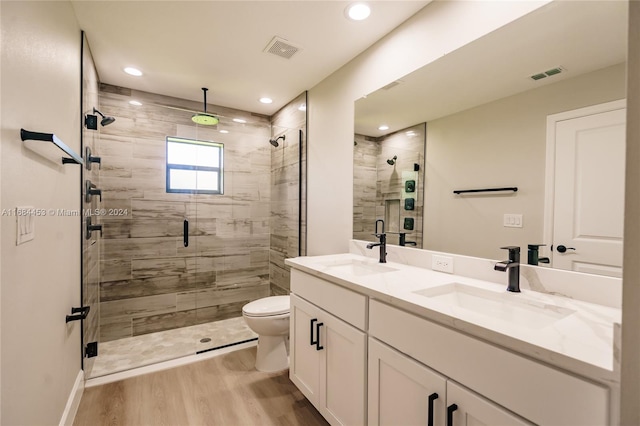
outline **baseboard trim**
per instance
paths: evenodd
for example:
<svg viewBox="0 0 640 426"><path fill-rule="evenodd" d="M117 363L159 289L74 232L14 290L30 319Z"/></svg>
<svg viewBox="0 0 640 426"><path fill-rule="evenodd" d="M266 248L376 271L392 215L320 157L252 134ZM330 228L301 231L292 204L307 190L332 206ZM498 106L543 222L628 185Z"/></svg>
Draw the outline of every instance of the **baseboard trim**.
<svg viewBox="0 0 640 426"><path fill-rule="evenodd" d="M85 387L84 372L80 370L77 375L74 385L70 393L63 413L59 425L62 426L72 426L79 407L82 395Z"/></svg>
<svg viewBox="0 0 640 426"><path fill-rule="evenodd" d="M142 375L156 372L205 360L238 350L252 347L257 345L257 340L254 340L215 350L187 356L171 360L129 370L104 376L89 379L84 383L84 387L88 388L126 379Z"/></svg>

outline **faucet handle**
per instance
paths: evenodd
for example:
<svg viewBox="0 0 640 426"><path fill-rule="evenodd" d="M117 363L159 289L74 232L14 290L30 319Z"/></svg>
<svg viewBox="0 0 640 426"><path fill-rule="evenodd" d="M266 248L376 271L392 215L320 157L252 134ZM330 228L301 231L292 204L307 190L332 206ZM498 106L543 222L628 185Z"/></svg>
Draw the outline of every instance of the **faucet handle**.
<svg viewBox="0 0 640 426"><path fill-rule="evenodd" d="M514 262L519 262L520 260L520 247L518 246L506 246L504 247L500 247L501 249L505 249L509 251L509 261Z"/></svg>
<svg viewBox="0 0 640 426"><path fill-rule="evenodd" d="M546 244L528 244L528 249L531 250L536 250L540 248L538 247L546 246Z"/></svg>

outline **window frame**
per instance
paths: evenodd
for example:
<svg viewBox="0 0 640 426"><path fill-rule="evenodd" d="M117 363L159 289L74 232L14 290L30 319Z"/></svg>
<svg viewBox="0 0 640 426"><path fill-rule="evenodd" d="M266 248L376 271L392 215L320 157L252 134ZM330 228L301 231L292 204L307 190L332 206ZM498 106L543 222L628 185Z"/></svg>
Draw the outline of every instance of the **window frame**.
<svg viewBox="0 0 640 426"><path fill-rule="evenodd" d="M171 136L167 136L165 144L165 155L166 193L173 193L204 194L224 195L224 144L219 142L207 141L190 139ZM173 164L169 162L169 143L179 143L193 145L200 145L212 147L219 148L218 167L177 164ZM182 170L203 171L218 172L218 190L192 189L175 189L171 188L171 170Z"/></svg>

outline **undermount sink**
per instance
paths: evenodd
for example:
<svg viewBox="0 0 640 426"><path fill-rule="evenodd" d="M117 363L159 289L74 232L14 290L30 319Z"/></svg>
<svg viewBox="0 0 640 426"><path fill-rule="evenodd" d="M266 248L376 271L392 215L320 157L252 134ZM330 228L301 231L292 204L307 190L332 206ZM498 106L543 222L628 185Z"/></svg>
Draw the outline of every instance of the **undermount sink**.
<svg viewBox="0 0 640 426"><path fill-rule="evenodd" d="M382 273L396 271L397 269L377 263L374 263L362 260L354 259L339 259L331 261L323 262L320 265L327 267L331 273L344 273L359 276Z"/></svg>
<svg viewBox="0 0 640 426"><path fill-rule="evenodd" d="M441 286L415 291L413 293L450 305L503 321L508 324L514 324L534 329L539 329L551 325L575 312L574 310L535 300L530 299L520 293L501 293L487 290L459 283L450 283Z"/></svg>

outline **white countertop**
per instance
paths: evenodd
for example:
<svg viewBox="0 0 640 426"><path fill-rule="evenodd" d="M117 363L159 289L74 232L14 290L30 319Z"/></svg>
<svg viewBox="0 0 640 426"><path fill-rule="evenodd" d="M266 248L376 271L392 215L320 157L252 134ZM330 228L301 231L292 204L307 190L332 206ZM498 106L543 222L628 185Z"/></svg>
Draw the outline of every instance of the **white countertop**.
<svg viewBox="0 0 640 426"><path fill-rule="evenodd" d="M285 263L291 267L324 279L449 327L532 358L599 381L609 383L619 383L619 372L615 371L619 364L614 358L619 352L619 348L614 349L614 323L621 323L621 310L559 296L527 290L517 293L506 292L505 285L391 262L380 264L374 259L350 253L344 254L286 259ZM451 283L457 283L495 293L506 303L512 298L519 307L523 301L536 304L538 308L565 312L547 325L543 323L532 324L528 318L512 318L508 321L449 304L443 300L414 293L415 291L432 288ZM362 265L360 269L339 266L352 261ZM365 268L381 269L375 274Z"/></svg>

